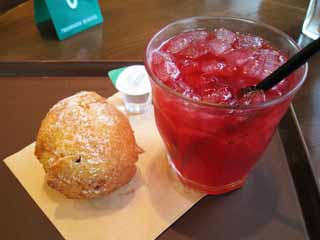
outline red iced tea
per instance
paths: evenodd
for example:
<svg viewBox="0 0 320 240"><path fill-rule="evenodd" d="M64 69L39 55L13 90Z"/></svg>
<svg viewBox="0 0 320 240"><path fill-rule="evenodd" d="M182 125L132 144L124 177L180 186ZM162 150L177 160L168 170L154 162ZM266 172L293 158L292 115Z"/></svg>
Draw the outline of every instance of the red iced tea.
<svg viewBox="0 0 320 240"><path fill-rule="evenodd" d="M170 161L175 171L186 184L211 194L220 194L241 187L254 164L264 151L272 136L278 123L288 107L291 97L275 104L271 103L280 98L294 87L299 79L293 75L284 80L271 90L264 92L254 92L242 96L238 95L239 89L256 84L267 76L287 60L287 56L260 37L248 34L236 33L224 28L218 28L211 31L199 30L190 31L181 33L165 41L150 53L150 70L161 84L152 81L154 106L157 126L168 150Z"/></svg>

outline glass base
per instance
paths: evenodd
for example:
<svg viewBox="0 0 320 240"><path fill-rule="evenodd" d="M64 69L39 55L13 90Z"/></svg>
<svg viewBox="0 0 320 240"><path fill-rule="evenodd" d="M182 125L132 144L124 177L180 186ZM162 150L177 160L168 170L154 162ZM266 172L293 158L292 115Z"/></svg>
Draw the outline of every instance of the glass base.
<svg viewBox="0 0 320 240"><path fill-rule="evenodd" d="M147 111L150 106L150 104L149 103L143 104L131 103L125 102L125 108L127 112L139 114L137 113L143 113Z"/></svg>
<svg viewBox="0 0 320 240"><path fill-rule="evenodd" d="M130 95L122 93L123 98L126 111L132 113L136 113L136 114L140 113L144 113L151 105L151 94L149 93L144 94L135 96L136 95Z"/></svg>
<svg viewBox="0 0 320 240"><path fill-rule="evenodd" d="M172 171L177 175L181 182L189 187L190 187L201 192L203 192L210 195L218 195L233 191L238 189L242 187L246 181L246 177L243 178L231 183L225 185L219 186L212 186L200 184L183 176L179 170L177 169L172 161L171 157L167 154L167 158Z"/></svg>

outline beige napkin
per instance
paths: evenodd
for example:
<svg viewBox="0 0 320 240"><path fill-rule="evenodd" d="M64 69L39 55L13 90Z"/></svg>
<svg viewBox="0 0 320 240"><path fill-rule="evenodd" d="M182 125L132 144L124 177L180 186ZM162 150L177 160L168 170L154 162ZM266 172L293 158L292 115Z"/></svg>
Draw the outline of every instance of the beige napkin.
<svg viewBox="0 0 320 240"><path fill-rule="evenodd" d="M164 146L156 127L152 108L144 114L128 116L134 130L137 142L146 152L140 156L137 166L137 173L130 183L108 196L93 200L70 200L47 186L44 181L44 170L34 155L34 143L4 160L7 165L26 190L62 235L66 239L82 240L87 239L101 240L126 239L134 240L149 239L154 239L204 196L201 194L183 186L176 178L168 166ZM118 93L108 100L123 111L123 105Z"/></svg>

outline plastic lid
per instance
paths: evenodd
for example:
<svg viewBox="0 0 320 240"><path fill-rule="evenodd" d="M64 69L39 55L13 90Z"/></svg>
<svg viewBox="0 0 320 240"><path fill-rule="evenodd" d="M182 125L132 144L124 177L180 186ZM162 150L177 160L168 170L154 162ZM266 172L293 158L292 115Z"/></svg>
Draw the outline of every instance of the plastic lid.
<svg viewBox="0 0 320 240"><path fill-rule="evenodd" d="M135 96L139 95L143 95L151 92L151 87L148 74L147 73L144 66L142 65L134 65L126 68L122 71L120 73L115 83L115 86L119 91L129 95L133 95Z"/></svg>

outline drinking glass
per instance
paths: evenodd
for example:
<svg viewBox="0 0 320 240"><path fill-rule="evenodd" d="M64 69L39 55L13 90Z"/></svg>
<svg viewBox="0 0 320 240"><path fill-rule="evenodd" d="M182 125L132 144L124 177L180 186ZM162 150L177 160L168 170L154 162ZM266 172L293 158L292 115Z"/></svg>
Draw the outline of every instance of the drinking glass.
<svg viewBox="0 0 320 240"><path fill-rule="evenodd" d="M320 36L320 2L317 0L311 0L309 4L309 5L305 19L303 24L302 31L304 34L311 38L315 40L316 39Z"/></svg>
<svg viewBox="0 0 320 240"><path fill-rule="evenodd" d="M209 194L219 194L231 191L241 187L244 183L250 171L265 150L273 135L280 120L287 110L294 95L302 85L306 77L307 71L307 64L298 69L291 78L289 91L279 97L257 105L245 106L238 106L222 105L195 100L186 97L165 85L156 75L151 63L153 51L159 48L165 41L182 32L202 29L209 31L223 27L232 31L252 34L260 36L289 57L296 53L300 49L293 39L279 30L271 26L245 19L229 17L193 17L171 23L154 35L147 45L145 59L145 65L151 81L156 124L167 149L169 163L173 170L185 184Z"/></svg>

